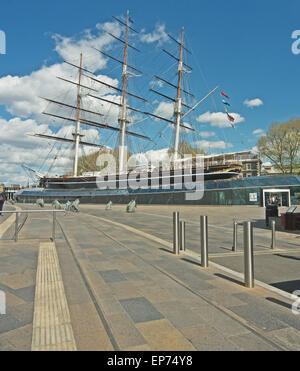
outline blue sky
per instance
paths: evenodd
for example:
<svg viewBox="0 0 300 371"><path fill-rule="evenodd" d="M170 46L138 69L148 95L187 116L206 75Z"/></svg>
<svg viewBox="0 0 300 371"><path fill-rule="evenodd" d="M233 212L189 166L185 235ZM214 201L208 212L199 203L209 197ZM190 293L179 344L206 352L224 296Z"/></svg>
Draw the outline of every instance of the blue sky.
<svg viewBox="0 0 300 371"><path fill-rule="evenodd" d="M253 148L259 137L252 133L257 129L261 133L266 132L272 121L284 121L294 117L300 117L299 91L300 81L300 55L294 55L291 50L293 41L291 37L293 31L300 29L300 1L291 0L287 2L272 0L257 1L215 0L208 1L190 0L183 1L173 0L131 1L72 0L59 1L57 0L47 1L28 0L24 2L13 0L1 5L0 28L6 35L6 55L0 55L0 118L7 121L15 118L35 120L39 124L37 116L31 113L19 115L20 110L9 108L10 102L5 99L5 91L1 91L1 80L8 75L20 77L28 76L46 66L62 63L62 55L55 51L58 42L52 36L56 34L78 40L83 37L84 30L90 29L94 35L97 24L112 21L111 15L119 16L129 9L132 17L135 21L134 27L141 29L146 33L152 33L156 25L163 25L166 32L178 37L182 26L184 26L187 44L193 51L192 63L194 68L191 83L199 99L218 84L230 97L230 110L244 119L236 125L236 129L211 126L212 122L198 122L200 130L216 133L212 137L204 136L201 140L215 142L228 141L230 146L211 148L210 152L228 152ZM216 94L197 110L197 117L208 112L224 112L220 96ZM245 99L252 100L257 98L262 101L262 105L250 108L244 104ZM12 181L17 180L16 171L4 176ZM147 58L153 44L145 46ZM167 43L161 47L172 48L173 44ZM2 166L7 159L1 158ZM155 49L161 48L156 42ZM15 159L14 166L19 162ZM8 88L13 90L13 84ZM0 182L6 180L0 177Z"/></svg>

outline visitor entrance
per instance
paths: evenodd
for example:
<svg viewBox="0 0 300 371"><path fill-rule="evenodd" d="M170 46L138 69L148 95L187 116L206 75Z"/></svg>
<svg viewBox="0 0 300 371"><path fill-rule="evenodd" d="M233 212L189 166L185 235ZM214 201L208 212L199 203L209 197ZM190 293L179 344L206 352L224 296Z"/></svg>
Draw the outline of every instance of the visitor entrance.
<svg viewBox="0 0 300 371"><path fill-rule="evenodd" d="M290 190L288 189L264 189L263 192L263 207L266 207L267 204L276 203L280 206L284 206L289 207L290 205Z"/></svg>

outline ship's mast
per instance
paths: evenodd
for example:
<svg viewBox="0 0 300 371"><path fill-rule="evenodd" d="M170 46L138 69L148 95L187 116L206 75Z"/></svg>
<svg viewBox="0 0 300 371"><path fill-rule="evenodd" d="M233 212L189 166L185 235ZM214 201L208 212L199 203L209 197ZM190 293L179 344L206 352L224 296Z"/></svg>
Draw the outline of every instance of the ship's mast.
<svg viewBox="0 0 300 371"><path fill-rule="evenodd" d="M128 52L129 48L139 52L137 48L128 42L129 38L129 31L139 33L130 24L134 22L129 18L129 12L127 10L126 21L113 17L117 21L123 26L125 26L125 36L124 40L108 32L109 35L119 42L123 43L124 47L123 60L120 60L104 51L94 48L103 55L122 65L122 84L121 88L111 85L95 76L93 72L83 68L82 53L80 56L80 66L66 61L63 62L79 70L78 82L72 81L61 77L57 77L61 80L77 87L77 106L52 99L42 98L50 103L56 105L74 109L76 110L76 117L69 117L48 112L43 113L62 120L67 120L75 123L75 131L73 134L73 142L69 139L41 134L36 134L35 136L49 140L53 140L74 143L75 153L73 167L73 176L78 176L79 145L82 145L103 148L103 145L98 145L81 141L82 135L80 130L81 124L87 125L107 131L107 130L118 132L120 137L119 173L125 172L125 152L126 136L129 135L141 139L151 141L149 137L128 130L127 127L130 122L129 113L134 112L148 116L167 122L175 127L174 160L178 159L179 153L180 128L191 131L195 131L195 129L189 125L183 124L183 118L190 114L197 106L216 90L216 88L207 95L192 107L188 106L183 100L183 94L195 97L191 93L183 89L183 74L192 70L183 60L183 51L191 53L184 45L184 29L181 30L181 42L178 41L170 35L168 35L173 41L179 45L180 51L179 57L173 55L163 48L163 51L178 62L178 83L176 85L158 76L153 77L176 89L177 93L175 98L170 97L157 91L152 88L149 90L174 103L174 119L168 119L149 112L144 111L128 105L128 96L146 103L149 102L145 99L128 91L128 78L140 76L144 73L128 63ZM95 117L103 118L103 114L86 108L82 108L81 87L88 90L87 96L119 107L119 115L118 120L119 126L113 126L106 122L96 121L93 119L82 119L80 116L81 111L91 114ZM120 102L113 101L104 96L92 94L92 92L99 93L97 89L82 84L81 80L83 76L90 79L94 83L99 84L116 91L120 94L121 98ZM185 113L184 109L189 109Z"/></svg>
<svg viewBox="0 0 300 371"><path fill-rule="evenodd" d="M183 61L183 53L184 51L190 54L193 54L184 46L184 28L182 28L181 33L181 40L179 41L173 37L169 33L168 35L179 47L179 57L175 55L164 49L162 51L172 58L176 60L178 64L177 72L178 76L178 81L176 85L169 81L159 76L155 75L154 77L158 80L171 87L175 88L177 93L175 98L166 95L162 93L151 88L150 91L174 103L174 119L169 119L156 115L147 112L147 114L157 119L165 121L175 126L175 137L173 151L174 160L180 159L179 158L180 128L190 131L195 131L195 129L189 125L183 124L183 119L187 116L193 111L204 101L212 94L216 91L218 87L217 87L210 92L193 106L192 107L188 105L184 102L183 94L187 95L195 99L194 95L187 91L183 87L183 77L184 73L188 73L192 71L192 68ZM184 109L188 109L188 111L184 112Z"/></svg>
<svg viewBox="0 0 300 371"><path fill-rule="evenodd" d="M79 74L77 92L77 105L76 120L75 133L73 133L75 145L75 155L74 160L73 175L76 177L78 174L78 167L79 147L81 135L80 132L80 116L81 100L80 91L82 72L82 52L80 55L80 63Z"/></svg>
<svg viewBox="0 0 300 371"><path fill-rule="evenodd" d="M183 66L183 44L184 28L182 28L181 35L180 52L178 64L178 78L177 95L175 103L174 115L176 119L176 129L175 133L174 152L174 160L178 160L178 151L179 143L180 129L182 110L181 111L182 104L181 91L183 72L184 71Z"/></svg>
<svg viewBox="0 0 300 371"><path fill-rule="evenodd" d="M122 170L124 169L125 145L125 137L128 135L144 140L151 141L149 137L138 133L127 130L128 116L128 111L132 111L144 114L148 113L127 105L127 95L147 103L147 100L137 95L131 93L127 91L127 87L128 75L137 76L133 72L129 72L128 69L141 74L143 73L136 68L128 64L128 47L140 52L138 49L128 43L129 30L139 33L128 24L132 22L129 17L129 12L127 12L127 18L126 23L119 19L113 16L122 26L126 26L126 30L125 41L112 34L108 33L111 37L124 44L124 55L123 62L101 50L95 49L102 54L123 65L122 85L122 89L110 84L95 77L94 73L83 67L83 58L81 53L79 66L75 64L65 61L63 62L79 70L78 81L74 81L56 76L62 81L77 87L77 102L76 106L71 104L52 99L40 97L50 103L62 107L71 108L76 111L75 117L70 117L63 114L61 115L49 112L42 113L58 119L70 121L75 124L75 131L73 134L73 140L56 136L40 134L36 134L33 136L50 140L60 141L68 143L73 143L75 150L73 165L73 177L78 176L79 145L94 147L102 149L106 146L98 144L85 142L81 140L82 136L80 128L82 124L90 126L107 131L107 130L120 133L121 135L121 154L122 158L120 161ZM120 127L110 125L109 122L97 121L92 118L83 119L80 115L81 111L92 115L91 117L103 118L104 114L88 109L82 107L81 88L88 90L87 96L110 104L118 106L120 111L119 118ZM94 82L121 93L121 103L110 100L103 96L95 95L95 93L100 94L98 90L87 85L83 85L81 81L83 76Z"/></svg>
<svg viewBox="0 0 300 371"><path fill-rule="evenodd" d="M119 155L120 155L119 160L119 173L123 172L125 168L125 136L126 132L127 112L127 102L126 91L128 78L127 71L127 63L128 57L127 53L128 47L128 40L129 18L129 11L127 11L126 22L125 36L124 45L123 70L122 75L122 99L120 108L120 112L118 121L120 125L121 131L121 143Z"/></svg>

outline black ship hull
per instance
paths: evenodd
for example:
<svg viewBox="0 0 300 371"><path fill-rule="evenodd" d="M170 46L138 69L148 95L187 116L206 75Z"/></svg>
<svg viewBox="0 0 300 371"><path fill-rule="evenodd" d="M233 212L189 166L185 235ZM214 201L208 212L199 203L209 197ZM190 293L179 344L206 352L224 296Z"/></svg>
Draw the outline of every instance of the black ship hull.
<svg viewBox="0 0 300 371"><path fill-rule="evenodd" d="M112 190L129 189L131 188L128 173L123 176L116 175L113 180L107 176L101 179L94 176L65 177L47 178L43 178L41 181L41 187L51 190L90 190L95 189L104 190L108 189ZM176 185L184 185L185 181L185 173L181 170L172 170L166 175L162 172L153 172L141 173L135 179L140 182L141 186L138 188L148 188L150 191L153 187L157 193L157 189L162 188L166 189L167 187L162 185L169 185L170 189L174 188L177 189ZM232 179L240 175L241 168L239 165L235 166L215 166L214 168L202 169L201 170L194 168L190 174L191 178L191 181L195 182Z"/></svg>
<svg viewBox="0 0 300 371"><path fill-rule="evenodd" d="M43 178L41 182L41 188L23 190L18 196L18 201L33 203L38 199L42 199L47 203L51 203L55 200L65 203L77 199L82 203L104 204L110 201L114 203L125 204L134 199L137 203L144 204L198 204L204 193L207 185L211 182L216 183L224 181L229 181L240 176L241 167L227 166L212 169L207 169L200 174L197 169L193 169L191 178L194 188L184 182L183 175L174 172L164 177L163 174L158 174L156 186L148 186L151 182L150 173L147 173L146 182L142 183L147 187L138 187L134 190L128 183L128 179L126 175L125 182L119 177L116 183L116 188L108 187L105 189L101 189L101 185L96 177L71 177ZM197 192L200 194L199 199L197 197L192 200L188 197ZM156 174L152 172L152 177Z"/></svg>

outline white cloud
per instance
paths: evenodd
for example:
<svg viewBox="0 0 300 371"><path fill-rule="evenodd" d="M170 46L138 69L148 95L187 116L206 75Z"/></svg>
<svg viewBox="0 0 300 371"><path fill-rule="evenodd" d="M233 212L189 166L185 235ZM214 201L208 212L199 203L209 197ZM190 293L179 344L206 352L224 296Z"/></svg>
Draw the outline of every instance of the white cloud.
<svg viewBox="0 0 300 371"><path fill-rule="evenodd" d="M39 96L55 97L58 91L67 92L66 85L62 81L55 79L55 76L60 76L64 75L64 72L71 71L67 68L60 64L56 64L49 67L43 67L39 70L33 72L29 75L20 77L18 76L6 76L0 79L0 104L5 105L7 111L14 115L23 117L27 117L33 114L36 115L40 114L45 106L45 102Z"/></svg>
<svg viewBox="0 0 300 371"><path fill-rule="evenodd" d="M146 164L149 162L156 163L162 161L169 161L168 148L163 148L165 149L155 150L150 150L144 153L140 153L135 155L134 156L140 164Z"/></svg>
<svg viewBox="0 0 300 371"><path fill-rule="evenodd" d="M57 96L64 97L64 102L70 104L76 100L76 86L55 78L62 77L72 81L77 81L78 75L78 70L64 63L48 66L44 66L28 75L24 76L6 76L0 79L0 104L5 105L8 112L21 117L37 116L43 111L47 104L39 97L44 97L55 99ZM95 71L105 67L107 59L98 52L91 48L93 47L102 48L111 46L115 40L108 35L103 33L104 30L109 29L113 27L116 35L119 36L120 31L118 26L114 23L107 23L102 28L98 25L100 34L93 36L87 31L83 38L77 41L70 38L66 38L59 35L55 36L56 45L55 49L62 58L78 66L80 53L83 52L83 66L89 70ZM112 91L106 87L83 76L82 84L97 90L99 95L102 95ZM97 78L111 85L118 87L118 80L102 75L98 75ZM89 89L82 89L82 95L86 95ZM45 119L38 116L41 120Z"/></svg>
<svg viewBox="0 0 300 371"><path fill-rule="evenodd" d="M156 109L154 110L154 114L165 118L167 119L171 119L174 113L174 104L172 103L164 102L160 102Z"/></svg>
<svg viewBox="0 0 300 371"><path fill-rule="evenodd" d="M62 121L40 114L44 111L52 113L64 112L63 117L74 117L74 109L55 105L40 98L44 97L76 106L76 98L77 90L76 86L55 78L59 76L76 82L78 77L78 69L64 63L57 63L49 66L44 65L39 69L25 76L5 76L0 79L0 103L14 118L7 120L0 118L1 134L0 169L0 182L11 183L27 182L28 177L21 168L22 162L35 169L39 169L43 162L46 172L52 165L51 174L62 174L72 168L72 145L60 142L48 141L26 135L37 133L60 136L72 139L73 125L65 123L58 131L56 125ZM103 24L97 24L94 30L85 30L81 35L74 37L66 37L59 35L54 35L55 44L55 50L61 58L78 66L80 53L83 53L83 67L93 72L97 72L106 66L107 58L92 48L108 50L116 43L115 39L108 35L107 31L120 38L121 32L121 27L116 21ZM112 106L107 103L99 101L87 96L88 89L82 88L80 93L82 98L82 105L90 110L103 113L105 122L116 121L118 113L117 106ZM111 94L107 98L119 102L119 95L112 95L116 92L83 76L82 84L97 90L93 95ZM99 131L94 128L82 128L82 133L85 141L90 141L94 143L99 143ZM117 88L119 81L98 73L97 78ZM96 120L93 114L82 112L82 117ZM85 147L85 153L90 153L95 148ZM52 148L52 154L48 155Z"/></svg>
<svg viewBox="0 0 300 371"><path fill-rule="evenodd" d="M245 105L250 108L258 107L262 105L263 105L263 101L261 99L257 98L253 99L250 99L252 100L247 99L243 102L244 104Z"/></svg>
<svg viewBox="0 0 300 371"><path fill-rule="evenodd" d="M262 129L257 129L253 131L252 134L258 136L260 136L264 135L264 130Z"/></svg>
<svg viewBox="0 0 300 371"><path fill-rule="evenodd" d="M77 82L78 74L78 69L64 63L57 63L49 66L45 65L27 75L21 76L5 76L0 79L0 103L14 118L7 120L0 118L1 134L0 169L0 183L14 183L27 182L28 178L20 167L23 163L38 170L44 160L44 169L49 169L56 154L55 163L51 171L52 174L63 174L72 167L70 145L59 142L47 141L26 135L28 133L41 133L49 135L55 135L72 138L73 125L65 123L59 130L57 124L62 121L40 114L44 111L52 113L63 112L70 114L61 115L67 117L75 111L71 108L56 107L53 103L45 102L39 97L44 97L63 102L76 106L77 86L56 79L56 75ZM97 78L117 87L120 81L101 74L101 70L106 66L108 59L92 48L111 50L116 42L107 32L121 38L122 27L115 21L97 25L93 30L85 30L79 35L72 37L67 37L56 34L52 37L56 44L54 49L61 58L78 66L80 53L83 53L83 67L97 74ZM118 106L100 101L87 96L89 90L81 88L81 94L83 107L104 114L103 121L116 125L119 112ZM149 44L155 43L159 45L168 39L164 25L158 23L153 31L147 34L144 30L141 34L140 41ZM120 103L120 96L113 90L83 77L82 84L97 90L94 95L105 95L107 99ZM99 142L99 131L94 128L86 129L82 128L85 141ZM173 104L161 103L157 108L157 113L169 119L173 114ZM82 112L82 117L96 120L95 115ZM85 152L89 153L92 149L85 147ZM156 153L159 158L164 153ZM47 156L52 148L51 156Z"/></svg>
<svg viewBox="0 0 300 371"><path fill-rule="evenodd" d="M201 140L194 143L201 149L207 150L216 149L222 149L231 148L232 146L232 144L231 143L227 143L223 141L213 141Z"/></svg>
<svg viewBox="0 0 300 371"><path fill-rule="evenodd" d="M119 38L121 34L121 26L116 22L110 22L102 24L96 24L97 31L94 35L90 30L84 30L82 37L66 37L56 34L53 37L56 43L55 50L63 59L75 64L79 66L79 57L80 53L83 53L83 63L85 67L93 72L95 72L105 67L108 59L93 48L100 50L110 48L112 44L116 42L116 40L106 32L109 32Z"/></svg>
<svg viewBox="0 0 300 371"><path fill-rule="evenodd" d="M208 138L214 136L215 134L215 132L203 131L204 132L199 132L199 135L204 138Z"/></svg>
<svg viewBox="0 0 300 371"><path fill-rule="evenodd" d="M157 23L155 26L155 30L150 33L145 33L145 31L143 30L140 37L141 41L149 44L157 42L159 46L169 40L168 36L165 30L165 26L166 25Z"/></svg>
<svg viewBox="0 0 300 371"><path fill-rule="evenodd" d="M68 138L72 138L73 126L71 125L62 127L57 133L51 130L49 126L45 124L39 124L34 120L31 119L23 120L19 118L15 118L8 120L0 119L1 133L0 170L0 183L6 183L27 184L28 177L22 169L21 164L25 164L30 167L37 170L44 164L42 171L47 172L52 165L51 174L63 174L67 170L72 168L72 163L71 158L72 152L71 145L37 138L27 135L28 134L40 133L50 135L60 136ZM95 142L99 142L99 131L93 129L83 129L81 134L85 135L83 140ZM87 154L90 150L85 147L85 151ZM51 156L47 155L51 152Z"/></svg>
<svg viewBox="0 0 300 371"><path fill-rule="evenodd" d="M196 120L201 123L208 123L213 127L225 128L226 127L231 127L231 125L226 113L220 112L211 112L209 111L205 113L199 116L198 116ZM245 121L244 117L240 116L240 114L236 113L230 113L231 117L232 115L234 119L234 124L240 123Z"/></svg>

